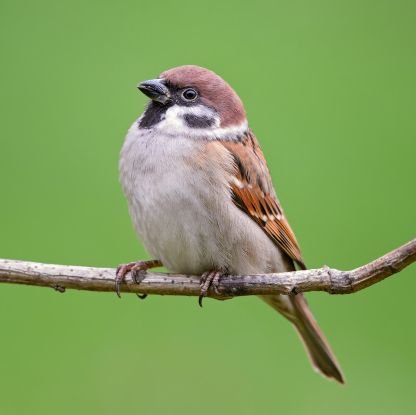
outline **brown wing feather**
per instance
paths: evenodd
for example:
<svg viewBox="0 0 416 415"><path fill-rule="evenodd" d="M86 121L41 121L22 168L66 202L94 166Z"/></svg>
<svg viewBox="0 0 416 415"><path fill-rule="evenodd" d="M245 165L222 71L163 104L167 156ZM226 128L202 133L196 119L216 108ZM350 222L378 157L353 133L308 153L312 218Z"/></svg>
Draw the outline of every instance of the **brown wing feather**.
<svg viewBox="0 0 416 415"><path fill-rule="evenodd" d="M305 265L295 236L283 212L275 193L265 159L255 137L251 131L239 141L235 142L230 141L222 143L232 155L235 163L235 176L230 184L234 201L237 206L251 217L280 248L302 268L305 269Z"/></svg>

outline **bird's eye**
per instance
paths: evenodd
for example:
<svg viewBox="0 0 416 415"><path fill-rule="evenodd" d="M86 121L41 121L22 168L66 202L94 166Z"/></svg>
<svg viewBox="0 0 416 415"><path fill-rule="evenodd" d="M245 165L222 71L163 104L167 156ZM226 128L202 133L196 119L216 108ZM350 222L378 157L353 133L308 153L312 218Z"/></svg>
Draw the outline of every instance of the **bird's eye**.
<svg viewBox="0 0 416 415"><path fill-rule="evenodd" d="M186 88L182 93L183 98L187 101L194 101L197 97L198 96L197 91L191 88Z"/></svg>

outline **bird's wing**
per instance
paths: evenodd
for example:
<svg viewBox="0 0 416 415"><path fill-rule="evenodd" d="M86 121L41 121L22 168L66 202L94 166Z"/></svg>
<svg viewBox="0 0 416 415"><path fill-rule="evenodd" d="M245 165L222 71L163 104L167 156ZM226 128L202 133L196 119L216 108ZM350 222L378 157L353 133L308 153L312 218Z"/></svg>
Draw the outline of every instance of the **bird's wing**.
<svg viewBox="0 0 416 415"><path fill-rule="evenodd" d="M227 141L221 142L224 146L232 155L235 166L234 172L230 184L234 203L243 211L249 215L264 231L278 247L282 249L290 258L304 270L305 267L297 240L285 216L282 208L276 196L265 159L254 134L250 131L240 141Z"/></svg>

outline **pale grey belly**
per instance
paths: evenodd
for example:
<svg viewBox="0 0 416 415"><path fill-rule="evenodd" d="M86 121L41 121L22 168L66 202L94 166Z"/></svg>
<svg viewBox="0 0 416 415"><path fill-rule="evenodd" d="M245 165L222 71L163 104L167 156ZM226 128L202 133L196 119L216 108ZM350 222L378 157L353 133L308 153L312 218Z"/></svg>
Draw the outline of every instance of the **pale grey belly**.
<svg viewBox="0 0 416 415"><path fill-rule="evenodd" d="M152 256L160 260L170 271L191 274L198 274L215 267L218 253L218 247L221 243L216 235L216 231L210 222L210 214L205 210L201 210L198 202L180 192L167 192L155 191L150 199L142 200L136 199L129 201L129 209L137 232L145 247Z"/></svg>
<svg viewBox="0 0 416 415"><path fill-rule="evenodd" d="M278 271L286 269L286 265L279 250L253 220L235 206L229 196L219 196L214 189L204 191L195 187L182 178L172 178L173 182L181 183L181 187L173 184L168 188L154 188L155 181L150 177L146 177L141 180L140 190L137 195L129 200L129 208L136 230L149 253L154 257L161 260L166 267L173 272L189 274L200 274L211 269L224 269L234 274ZM154 187L150 193L148 186Z"/></svg>

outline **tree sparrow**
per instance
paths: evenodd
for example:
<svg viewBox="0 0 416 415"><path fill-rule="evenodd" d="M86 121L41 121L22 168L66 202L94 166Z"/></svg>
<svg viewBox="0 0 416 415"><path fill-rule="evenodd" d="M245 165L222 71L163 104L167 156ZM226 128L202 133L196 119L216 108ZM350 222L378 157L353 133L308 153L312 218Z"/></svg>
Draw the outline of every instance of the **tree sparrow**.
<svg viewBox="0 0 416 415"><path fill-rule="evenodd" d="M277 198L265 159L253 132L249 129L243 104L233 89L220 77L211 71L197 66L187 65L165 71L158 78L140 83L137 88L151 99L144 112L128 131L120 156L120 178L134 226L148 251L156 260L120 265L117 274L117 289L127 272L131 271L136 276L146 269L163 265L173 272L185 274L202 275L201 298L206 295L211 283L224 275L286 272L294 270L296 266L305 269L299 246ZM260 297L293 323L305 345L314 367L324 375L343 383L343 376L334 354L312 315L302 294L292 296L278 295Z"/></svg>

